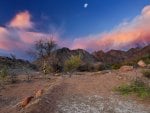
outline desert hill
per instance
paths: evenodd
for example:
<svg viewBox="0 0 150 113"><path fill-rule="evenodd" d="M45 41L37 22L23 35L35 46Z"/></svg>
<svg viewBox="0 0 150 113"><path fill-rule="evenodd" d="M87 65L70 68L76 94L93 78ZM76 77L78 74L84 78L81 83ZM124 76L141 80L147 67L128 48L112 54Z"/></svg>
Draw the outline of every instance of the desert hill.
<svg viewBox="0 0 150 113"><path fill-rule="evenodd" d="M103 52L102 50L94 52L93 55L99 60L105 63L110 64L124 63L127 62L125 63L129 62L132 63L136 62L141 59L146 60L146 59L150 59L150 45L148 45L143 48L138 48L140 47L134 48L132 48L127 51L117 50L111 50L107 52Z"/></svg>
<svg viewBox="0 0 150 113"><path fill-rule="evenodd" d="M28 61L21 59L12 58L8 57L0 56L0 68L4 66L6 66L10 68L24 68L22 67L31 68L35 68L35 65L32 64Z"/></svg>

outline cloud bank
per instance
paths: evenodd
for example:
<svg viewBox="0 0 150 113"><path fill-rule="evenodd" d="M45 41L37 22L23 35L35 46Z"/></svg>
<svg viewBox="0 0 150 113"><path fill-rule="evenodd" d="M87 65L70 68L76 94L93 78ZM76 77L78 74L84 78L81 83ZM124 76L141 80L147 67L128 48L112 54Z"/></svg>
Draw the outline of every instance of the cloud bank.
<svg viewBox="0 0 150 113"><path fill-rule="evenodd" d="M30 48L36 40L43 38L47 39L52 37L50 34L43 33L39 32L34 32L34 24L31 20L31 16L29 12L27 11L26 11L18 13L5 27L1 27L0 25L0 50L7 53L12 53L25 54L26 51L30 49ZM56 33L53 35L53 38L56 42L58 39L58 35Z"/></svg>
<svg viewBox="0 0 150 113"><path fill-rule="evenodd" d="M150 43L150 5L146 6L145 6L142 11L141 14L136 17L131 21L123 22L109 32L102 33L95 35L90 35L86 37L83 37L77 38L73 41L73 45L70 47L73 49L81 48L83 49L94 50L98 50L102 49L108 51L106 50L113 49L126 49L137 46L138 45L143 46L141 45L146 45Z"/></svg>

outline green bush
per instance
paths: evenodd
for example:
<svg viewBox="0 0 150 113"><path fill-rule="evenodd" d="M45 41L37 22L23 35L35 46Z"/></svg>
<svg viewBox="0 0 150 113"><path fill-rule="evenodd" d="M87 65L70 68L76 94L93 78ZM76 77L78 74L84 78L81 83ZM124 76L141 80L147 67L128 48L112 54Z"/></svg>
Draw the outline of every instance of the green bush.
<svg viewBox="0 0 150 113"><path fill-rule="evenodd" d="M142 73L145 77L150 79L150 70L143 70Z"/></svg>
<svg viewBox="0 0 150 113"><path fill-rule="evenodd" d="M81 64L81 60L80 56L72 56L67 60L65 61L64 66L64 70L67 71L71 72L77 69Z"/></svg>
<svg viewBox="0 0 150 113"><path fill-rule="evenodd" d="M142 58L141 58L146 64L150 64L150 54L145 54L147 55L142 56Z"/></svg>
<svg viewBox="0 0 150 113"><path fill-rule="evenodd" d="M128 85L125 84L120 86L115 90L118 91L122 94L125 95L131 94L135 94L140 97L143 98L150 98L150 88L145 85L142 81L138 80L135 81L129 85Z"/></svg>

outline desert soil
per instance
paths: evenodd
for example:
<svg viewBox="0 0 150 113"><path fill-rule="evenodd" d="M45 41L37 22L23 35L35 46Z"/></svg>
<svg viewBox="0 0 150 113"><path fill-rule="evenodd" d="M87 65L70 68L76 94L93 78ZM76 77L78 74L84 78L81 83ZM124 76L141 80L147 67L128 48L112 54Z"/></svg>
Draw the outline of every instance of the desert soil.
<svg viewBox="0 0 150 113"><path fill-rule="evenodd" d="M113 91L114 88L119 86L120 85L125 83L129 83L132 79L134 79L138 76L143 76L140 74L140 70L136 70L136 71L125 72L113 71L107 71L91 73L89 72L81 73L77 73L70 77L66 75L62 77L55 77L49 80L41 80L30 83L32 84L27 83L23 83L24 85L13 87L13 91L9 86L4 90L1 92L0 101L0 113L10 113L10 109L12 113L150 113L150 101L148 100L142 100L139 98L133 95L134 96L123 96L118 93ZM26 108L22 109L17 108L16 104L19 102L22 97L27 96L23 93L27 92L31 94L30 95L40 88L45 88L46 86L45 94L44 92L43 96L32 101ZM9 103L5 100L10 99ZM16 96L14 95L12 94L16 94Z"/></svg>

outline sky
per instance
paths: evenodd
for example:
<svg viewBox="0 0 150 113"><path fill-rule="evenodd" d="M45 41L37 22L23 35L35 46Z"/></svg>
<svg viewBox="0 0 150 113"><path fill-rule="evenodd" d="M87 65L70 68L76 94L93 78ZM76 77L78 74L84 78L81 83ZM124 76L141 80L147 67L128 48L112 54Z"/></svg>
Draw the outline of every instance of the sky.
<svg viewBox="0 0 150 113"><path fill-rule="evenodd" d="M15 54L19 58L23 58L27 59L31 58L27 56L27 51L32 47L36 40L43 39L48 39L52 37L57 43L61 47L67 47L71 49L84 49L90 52L101 50L107 51L111 49L117 49L126 50L132 47L141 46L145 45L150 44L150 0L1 0L0 3L0 55L4 55L7 56L11 54Z"/></svg>

